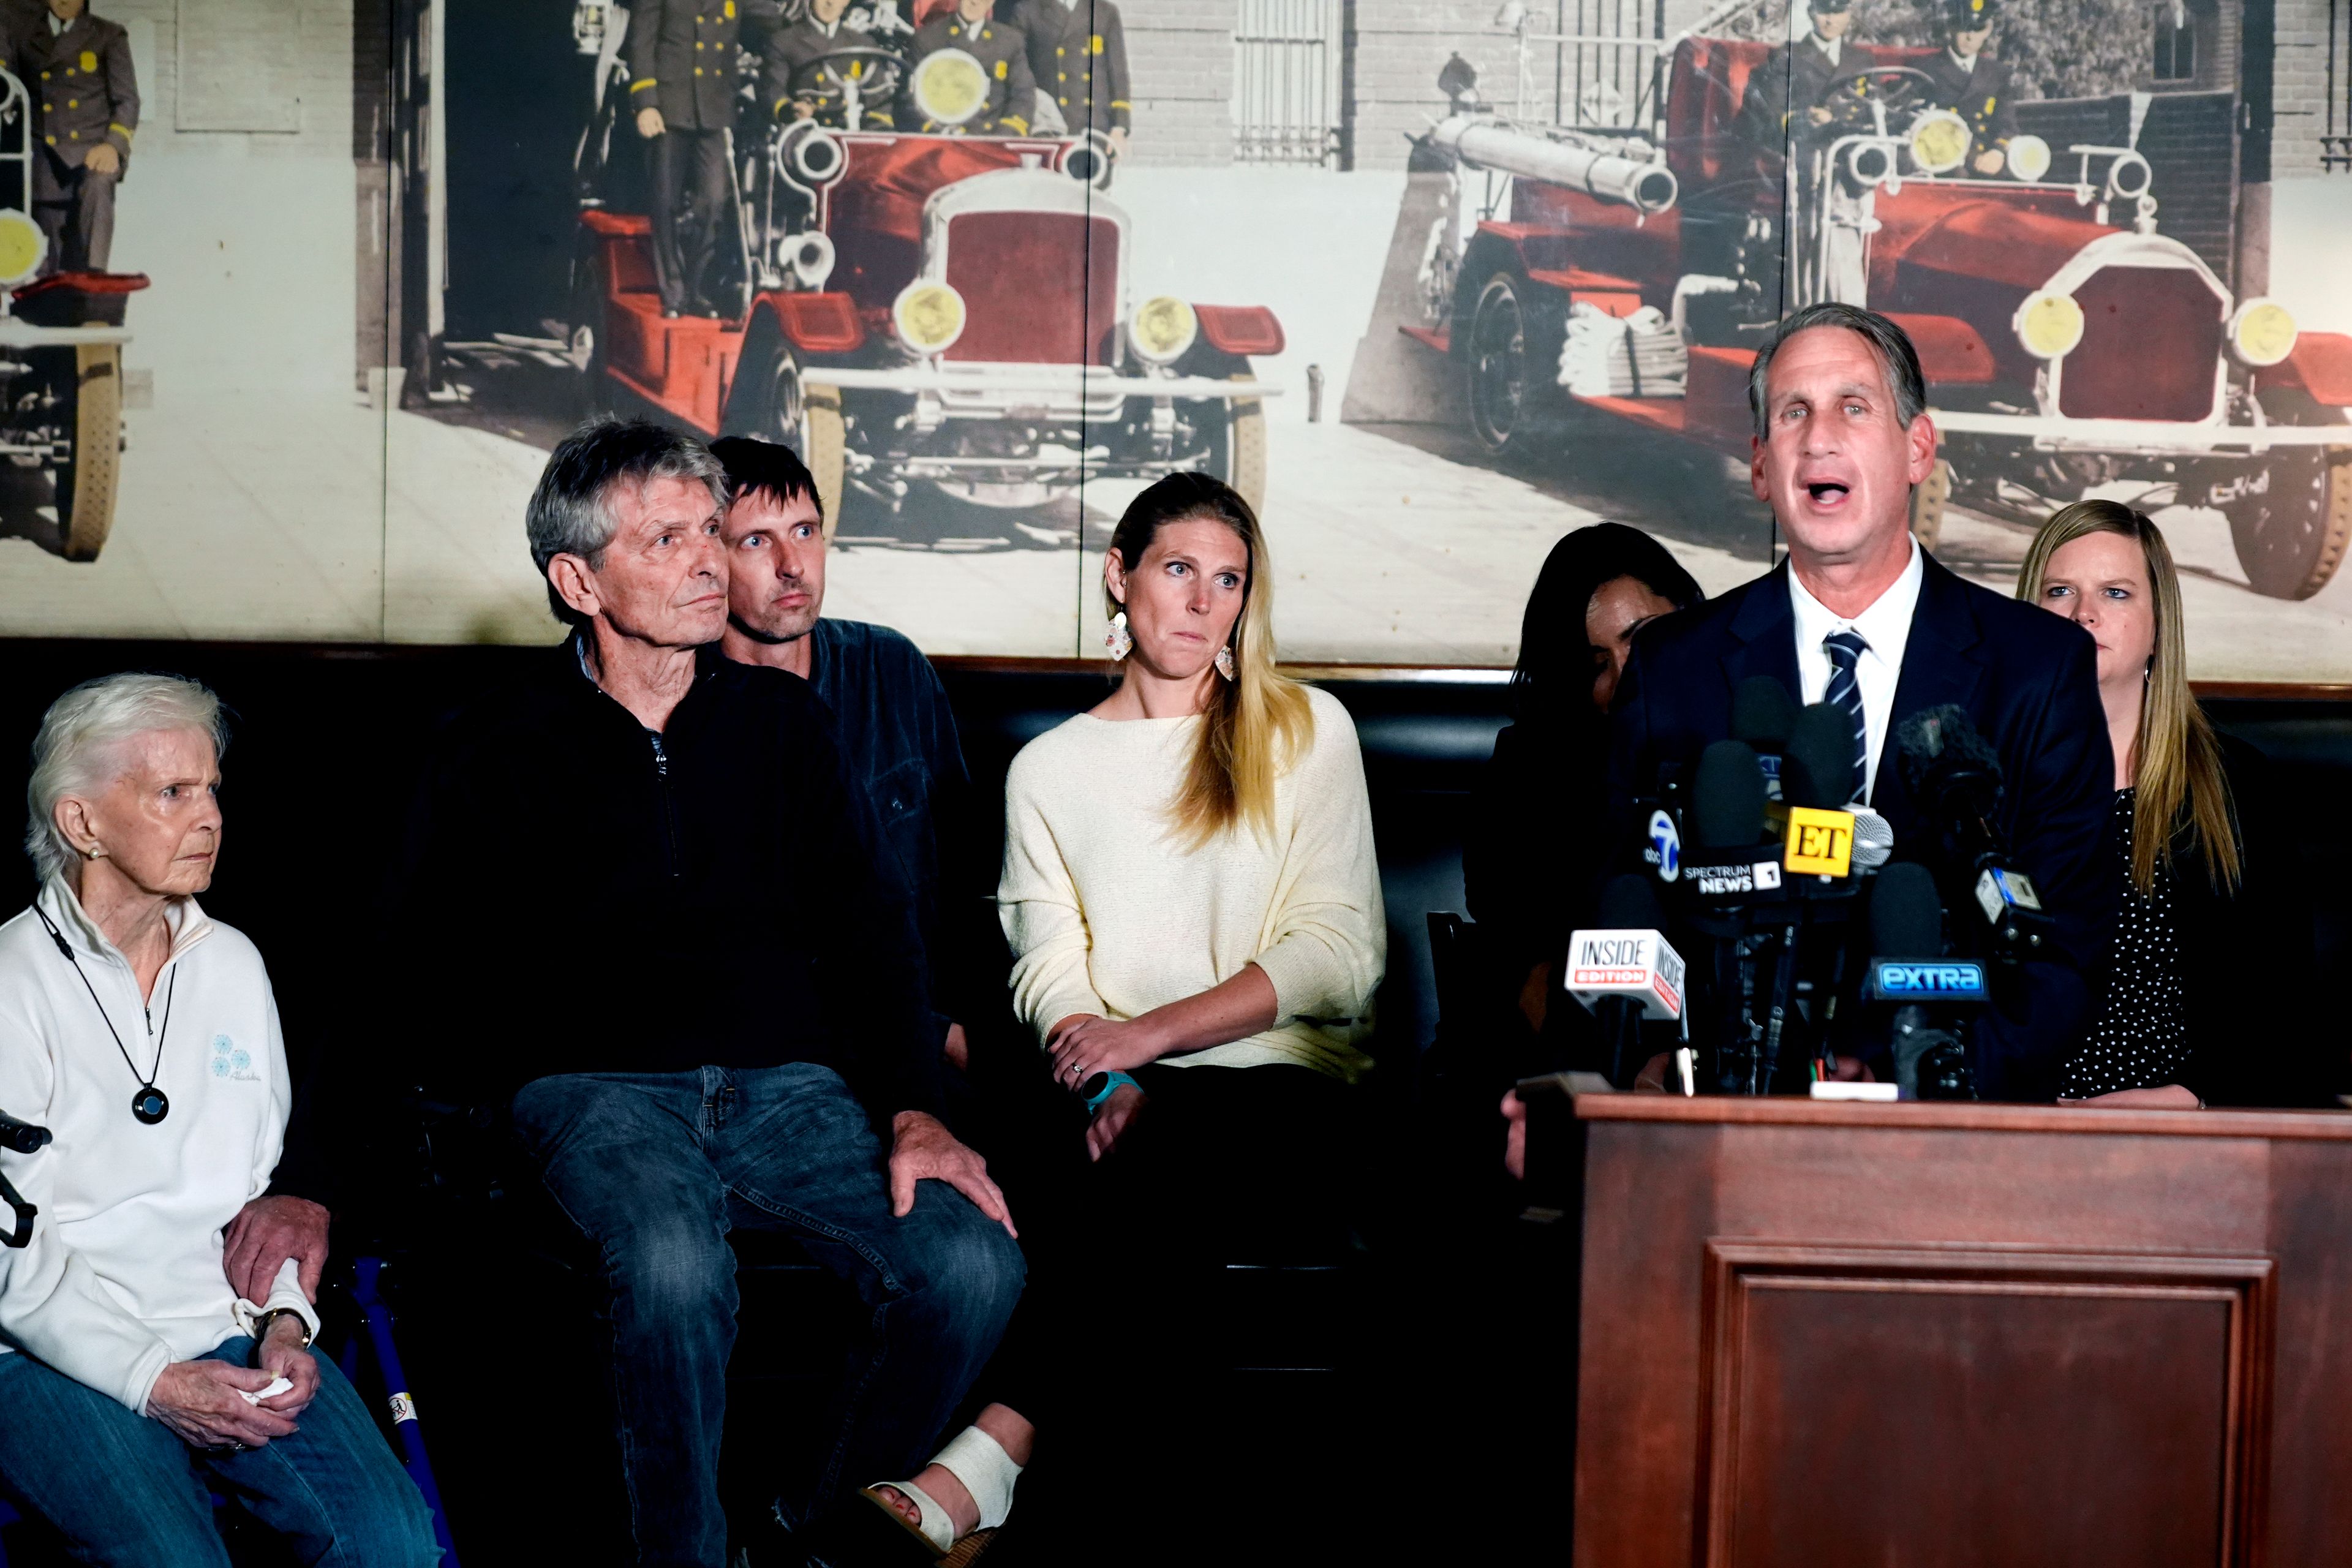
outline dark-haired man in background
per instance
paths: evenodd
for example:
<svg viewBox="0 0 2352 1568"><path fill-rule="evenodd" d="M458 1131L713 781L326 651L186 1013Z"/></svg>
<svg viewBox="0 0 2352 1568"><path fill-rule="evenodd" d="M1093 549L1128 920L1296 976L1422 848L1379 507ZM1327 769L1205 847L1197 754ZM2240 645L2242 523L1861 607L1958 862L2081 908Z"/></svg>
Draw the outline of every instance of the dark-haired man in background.
<svg viewBox="0 0 2352 1568"><path fill-rule="evenodd" d="M2115 778L2089 637L2054 616L1963 581L1930 558L1908 531L1908 497L1936 461L1937 440L1916 353L1903 331L1881 314L1828 302L1790 314L1759 349L1750 377L1753 492L1771 507L1789 553L1782 566L1697 608L1654 622L1638 636L1614 707L1611 782L1623 843L1635 841L1632 801L1648 791L1664 763L1694 763L1706 745L1730 735L1733 693L1744 679L1771 676L1804 703L1832 701L1852 712L1864 797L1893 827L1896 858L1932 861L1939 832L1884 752L1891 731L1906 716L1948 703L1959 706L1998 753L2006 786L1998 826L2058 921L2057 952L2026 965L2023 1005L1988 1016L1976 1031L1977 1092L1987 1100L2052 1100L2063 1056L2083 1032L2093 998L2084 977L2105 950L2109 900L2102 857Z"/></svg>
<svg viewBox="0 0 2352 1568"><path fill-rule="evenodd" d="M844 759L868 795L877 820L886 875L897 877L904 901L914 910L934 995L933 1044L959 1069L967 1063L964 1028L956 1019L969 983L963 973L977 916L981 952L1003 947L992 902L995 866L974 869L971 860L991 838L970 814L969 778L948 696L936 669L911 641L888 626L823 616L829 534L812 477L798 457L784 446L730 437L711 447L725 467L731 498L721 533L730 561L728 624L721 647L731 660L785 670L810 682L833 713Z"/></svg>

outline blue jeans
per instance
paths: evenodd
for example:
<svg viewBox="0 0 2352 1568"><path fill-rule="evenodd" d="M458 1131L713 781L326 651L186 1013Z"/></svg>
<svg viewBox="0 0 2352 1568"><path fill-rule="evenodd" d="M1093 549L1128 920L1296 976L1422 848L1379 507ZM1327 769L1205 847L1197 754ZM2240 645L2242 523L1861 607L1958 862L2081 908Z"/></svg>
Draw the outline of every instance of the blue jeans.
<svg viewBox="0 0 2352 1568"><path fill-rule="evenodd" d="M869 1316L827 1418L829 1437L818 1472L781 1488L780 1514L789 1524L810 1519L841 1488L912 1473L996 1346L1022 1288L1024 1263L1014 1241L944 1182L922 1181L908 1217L891 1215L884 1146L840 1076L812 1063L753 1070L706 1068L687 1074L566 1074L530 1082L514 1099L514 1125L556 1204L597 1251L608 1292L612 1387L637 1561L715 1566L725 1563L728 1531L717 1489L728 1362L736 1335L738 1298L728 1232L735 1226L787 1234L856 1289Z"/></svg>
<svg viewBox="0 0 2352 1568"><path fill-rule="evenodd" d="M286 1542L299 1563L342 1568L425 1568L440 1561L429 1512L352 1388L330 1359L318 1356L319 1393L299 1417L297 1433L242 1452L194 1450L157 1420L134 1415L118 1402L20 1352L0 1356L0 1489L24 1513L43 1518L67 1537L76 1559L128 1568L228 1568L230 1560L215 1528L208 1488L233 1499ZM240 1334L203 1357L245 1365L253 1342Z"/></svg>

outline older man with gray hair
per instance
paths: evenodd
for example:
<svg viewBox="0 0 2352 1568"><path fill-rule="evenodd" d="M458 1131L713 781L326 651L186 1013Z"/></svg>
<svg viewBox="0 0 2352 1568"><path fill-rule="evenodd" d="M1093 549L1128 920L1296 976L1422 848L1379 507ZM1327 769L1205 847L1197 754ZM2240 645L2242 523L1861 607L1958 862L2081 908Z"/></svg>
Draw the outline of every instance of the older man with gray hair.
<svg viewBox="0 0 2352 1568"><path fill-rule="evenodd" d="M871 1327L841 1383L821 1469L783 1486L779 1518L807 1519L845 1479L853 1486L919 1463L1001 1335L1024 1276L1003 1196L978 1158L942 1126L923 981L908 917L879 890L869 829L819 700L804 681L719 655L728 604L722 468L701 443L646 423L602 422L558 446L528 507L529 538L555 610L575 634L524 680L463 712L440 739L426 784L402 921L420 950L408 972L481 1103L510 1102L514 1129L558 1208L601 1259L612 1337L610 1371L637 1562L719 1565L729 1551L717 1474L737 1299L729 1229L740 1226L789 1236L858 1289Z"/></svg>

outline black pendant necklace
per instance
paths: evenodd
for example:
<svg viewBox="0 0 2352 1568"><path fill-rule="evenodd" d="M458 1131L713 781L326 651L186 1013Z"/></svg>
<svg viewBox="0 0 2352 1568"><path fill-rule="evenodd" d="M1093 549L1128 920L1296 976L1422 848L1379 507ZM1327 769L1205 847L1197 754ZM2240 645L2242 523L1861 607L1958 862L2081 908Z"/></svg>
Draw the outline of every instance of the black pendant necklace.
<svg viewBox="0 0 2352 1568"><path fill-rule="evenodd" d="M56 925L36 905L36 910L62 955L66 956L84 984L123 1058L140 1086L131 1101L131 1113L140 1123L152 1126L160 1123L170 1114L169 1098L157 1085L176 984L176 967L167 984L166 1004L162 1029L157 1033L154 1061L148 1074L142 1076L86 973L80 970L78 959Z"/></svg>

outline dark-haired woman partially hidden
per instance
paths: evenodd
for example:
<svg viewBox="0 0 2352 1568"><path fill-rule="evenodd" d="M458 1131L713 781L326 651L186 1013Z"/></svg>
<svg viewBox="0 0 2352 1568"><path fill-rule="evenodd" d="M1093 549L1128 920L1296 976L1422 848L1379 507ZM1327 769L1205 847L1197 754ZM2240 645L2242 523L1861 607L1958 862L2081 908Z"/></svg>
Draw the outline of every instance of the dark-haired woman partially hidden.
<svg viewBox="0 0 2352 1568"><path fill-rule="evenodd" d="M2189 688L2179 579L2164 536L2145 514L2100 499L2064 507L2040 530L2021 569L2018 595L2081 624L2097 642L2097 673L2116 767L2112 842L2119 899L2103 1003L2090 1033L2063 1066L2062 1097L2118 1106L2289 1105L2316 1102L2325 1072L2302 1004L2312 989L2313 918L2283 831L2293 819L2277 809L2273 766L2256 747L2212 730ZM2260 974L2266 999L2258 1028L2243 1011L2246 979Z"/></svg>
<svg viewBox="0 0 2352 1568"><path fill-rule="evenodd" d="M1565 942L1599 885L1602 847L1592 826L1605 815L1609 706L1638 630L1661 616L1700 604L1704 596L1695 580L1654 538L1626 525L1602 522L1567 534L1551 549L1525 609L1519 658L1512 678L1514 721L1498 733L1491 761L1474 791L1464 858L1467 910L1486 932L1491 962L1507 967L1529 1028L1543 1034Z"/></svg>

